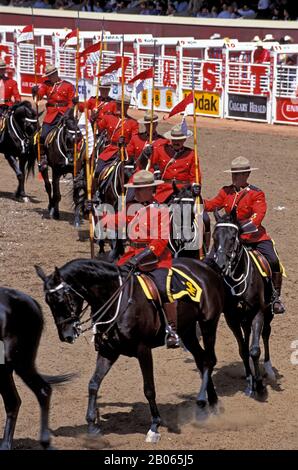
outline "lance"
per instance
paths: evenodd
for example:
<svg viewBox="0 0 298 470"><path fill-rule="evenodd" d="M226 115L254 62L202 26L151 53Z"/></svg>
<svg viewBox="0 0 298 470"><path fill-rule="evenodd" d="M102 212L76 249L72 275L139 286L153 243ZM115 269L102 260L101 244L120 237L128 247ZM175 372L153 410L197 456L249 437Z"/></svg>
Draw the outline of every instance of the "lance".
<svg viewBox="0 0 298 470"><path fill-rule="evenodd" d="M86 92L87 87L86 84L86 79L84 79L84 104L85 126L86 131L85 140L85 156L86 176L87 198L90 202L92 198L92 186L90 169L89 154L89 127L88 110L86 100L87 99ZM90 248L91 258L94 258L94 238L93 221L92 210L89 210L89 228Z"/></svg>
<svg viewBox="0 0 298 470"><path fill-rule="evenodd" d="M100 75L102 62L104 34L104 18L102 18L102 21L101 38L99 56L97 77L98 77L96 89L95 109L97 109L99 98L99 90L101 82L101 78ZM91 177L92 177L94 170L94 166L96 147L96 141L97 125L97 121L95 118L94 127L93 125L94 145L90 165L90 169Z"/></svg>
<svg viewBox="0 0 298 470"><path fill-rule="evenodd" d="M121 63L121 136L124 137L124 123L125 119L124 112L124 84L125 79L124 56L124 35L122 35L122 40ZM121 211L124 211L125 205L125 201L124 178L124 172L123 167L120 176L122 181L121 182ZM124 150L124 146L122 145L121 144L120 152L121 162L124 162L125 158ZM124 237L125 231L125 227L123 227L122 233L122 237Z"/></svg>
<svg viewBox="0 0 298 470"><path fill-rule="evenodd" d="M154 108L154 104L155 84L155 72L156 52L156 40L154 40L153 60L153 65L152 63L153 69L152 86L151 105L150 125L149 138L149 144L152 145L153 137L153 124ZM148 159L148 162L146 166L146 170L149 170L151 163L150 159Z"/></svg>
<svg viewBox="0 0 298 470"><path fill-rule="evenodd" d="M75 94L76 98L78 98L78 94L79 76L80 72L79 53L80 46L79 29L79 10L78 10L76 38L76 75L75 90ZM74 154L74 164L73 175L75 179L77 172L77 167L78 145L78 139L77 141L78 135L77 129L78 113L78 103L76 103L74 112L75 118L75 129Z"/></svg>
<svg viewBox="0 0 298 470"><path fill-rule="evenodd" d="M199 161L197 141L197 130L196 107L195 91L194 76L194 62L192 61L192 82L193 104L193 125L194 131L193 135L194 137L194 146L195 168L195 180L196 184L200 184L199 165ZM195 202L196 210L196 214L198 222L198 229L201 230L201 235L202 237L203 225L203 207L202 200L201 196L197 196ZM200 259L204 258L203 248L200 243L199 252ZM200 242L202 239L200 236Z"/></svg>
<svg viewBox="0 0 298 470"><path fill-rule="evenodd" d="M40 165L41 158L40 143L40 130L39 119L38 100L38 96L37 94L34 98L35 103L36 107L37 117L37 132L36 136L37 152L37 156L38 164ZM31 7L32 20L33 34L33 51L34 71L34 81L36 87L37 85L37 77L36 56L35 36L34 31L34 18L33 7Z"/></svg>

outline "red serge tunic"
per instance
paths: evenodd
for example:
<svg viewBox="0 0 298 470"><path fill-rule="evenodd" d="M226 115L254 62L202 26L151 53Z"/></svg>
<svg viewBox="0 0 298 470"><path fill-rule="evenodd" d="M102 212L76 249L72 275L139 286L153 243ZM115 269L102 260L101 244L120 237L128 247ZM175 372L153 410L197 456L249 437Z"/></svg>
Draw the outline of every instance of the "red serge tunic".
<svg viewBox="0 0 298 470"><path fill-rule="evenodd" d="M106 129L108 133L108 137L111 143L109 144L99 156L99 159L106 161L113 157L118 150L118 141L121 136L121 117L118 115L108 114L98 121L98 129L102 130ZM133 135L138 133L139 129L138 123L134 118L126 117L124 121L124 134L125 142L127 145L130 141Z"/></svg>
<svg viewBox="0 0 298 470"><path fill-rule="evenodd" d="M38 98L42 99L45 95L48 99L46 106L46 114L44 118L43 122L50 124L56 117L58 113L63 114L70 108L73 106L72 100L75 95L75 90L72 84L64 80L61 80L52 85L45 83L39 86L37 94Z"/></svg>
<svg viewBox="0 0 298 470"><path fill-rule="evenodd" d="M131 258L141 252L146 248L150 248L153 253L158 257L157 268L170 268L172 265L172 255L168 247L168 242L170 226L170 219L168 207L153 203L147 206L143 206L138 210L134 210L140 207L140 204L132 203L127 206L127 212L114 215L105 215L101 221L102 226L113 230L118 229L120 234L122 229L126 227L127 235L132 244L120 259L117 264L120 266L126 263Z"/></svg>
<svg viewBox="0 0 298 470"><path fill-rule="evenodd" d="M79 110L80 112L84 112L85 104L86 104L88 110L92 111L94 110L98 110L98 120L102 119L106 114L115 114L117 111L117 107L116 102L112 100L110 101L100 101L100 98L98 101L96 107L96 97L91 96L85 103L79 103Z"/></svg>
<svg viewBox="0 0 298 470"><path fill-rule="evenodd" d="M195 159L194 152L191 148L184 147L182 153L178 155L180 156L175 158L175 151L171 145L168 144L160 146L154 150L152 160L151 162L152 168L157 164L161 172L161 178L166 182L158 187L154 198L160 203L162 203L168 199L173 193L172 181L175 179L178 188L180 189L186 185L191 184L195 182ZM201 185L201 173L199 167L199 182Z"/></svg>
<svg viewBox="0 0 298 470"><path fill-rule="evenodd" d="M238 193L233 185L222 187L217 196L210 200L204 199L205 210L209 212L218 209L224 208L228 215L236 204L237 208L237 218L240 222L250 220L255 224L258 229L258 232L243 235L240 237L250 243L254 243L265 240L271 240L265 229L261 224L266 214L267 205L264 192L252 185L249 185Z"/></svg>
<svg viewBox="0 0 298 470"><path fill-rule="evenodd" d="M146 132L142 133L134 134L131 139L127 147L127 151L128 157L133 157L135 161L139 158L143 150L149 143L149 136ZM154 134L152 139L152 143L153 149L155 149L160 146L168 143L168 140L158 134Z"/></svg>
<svg viewBox="0 0 298 470"><path fill-rule="evenodd" d="M21 97L18 88L17 82L11 78L5 77L1 80L3 80L4 88L4 97L0 96L0 106L4 104L8 106L12 106L16 101L21 101ZM14 101L11 99L14 98Z"/></svg>

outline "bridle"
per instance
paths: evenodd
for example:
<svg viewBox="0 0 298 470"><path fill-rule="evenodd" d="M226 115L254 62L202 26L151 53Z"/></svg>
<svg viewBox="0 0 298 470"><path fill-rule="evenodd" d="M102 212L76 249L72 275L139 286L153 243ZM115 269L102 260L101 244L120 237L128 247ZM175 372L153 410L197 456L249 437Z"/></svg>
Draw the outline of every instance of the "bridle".
<svg viewBox="0 0 298 470"><path fill-rule="evenodd" d="M247 250L241 243L239 237L239 226L231 222L220 222L215 225L215 230L219 227L231 227L237 230L237 235L235 239L234 245L229 255L221 246L215 251L214 256L214 261L217 263L218 258L217 253L224 253L229 260L228 266L223 274L224 281L230 289L233 296L239 296L243 295L247 288L247 280L249 275L251 262L249 254ZM241 274L238 278L234 276L244 253L246 256L247 264L246 272ZM227 278L231 279L232 283L228 282ZM235 291L239 288L241 291L237 292Z"/></svg>
<svg viewBox="0 0 298 470"><path fill-rule="evenodd" d="M27 134L26 133L24 129L22 130L14 115L14 111L13 111L9 114L8 121L10 125L10 128L13 134L20 143L21 147L21 153L26 153L26 147L28 147L28 142L32 136ZM38 119L33 118L25 117L25 121L31 123L36 122L37 124Z"/></svg>
<svg viewBox="0 0 298 470"><path fill-rule="evenodd" d="M132 269L123 281L122 277L118 269L118 276L119 286L111 296L97 311L93 312L88 319L81 321L90 304L87 301L87 305L81 309L81 310L78 314L74 303L70 294L71 291L83 300L83 302L86 301L85 297L81 294L69 284L62 280L59 285L53 288L44 290L46 295L50 295L60 291L63 296L63 300L67 305L70 312L70 316L63 320L55 321L56 326L73 322L78 335L92 329L95 332L97 325L110 325L109 329L111 328L117 319L120 313L120 308L124 289L133 273L134 269ZM116 301L117 301L116 311L112 318L105 321L101 321L105 314L109 311ZM90 322L92 324L83 330L82 325ZM132 292L128 301L128 305L132 300L131 298Z"/></svg>

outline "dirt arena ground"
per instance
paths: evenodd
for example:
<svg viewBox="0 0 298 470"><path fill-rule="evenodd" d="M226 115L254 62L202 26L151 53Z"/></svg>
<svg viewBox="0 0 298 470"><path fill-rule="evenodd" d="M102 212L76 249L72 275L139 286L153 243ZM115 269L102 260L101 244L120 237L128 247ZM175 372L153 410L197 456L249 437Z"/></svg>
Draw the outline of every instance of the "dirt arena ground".
<svg viewBox="0 0 298 470"><path fill-rule="evenodd" d="M59 449L157 449L297 449L298 389L298 365L291 365L291 343L298 339L297 317L298 303L296 290L298 286L296 245L297 241L298 215L297 186L298 164L297 154L298 132L296 128L231 121L222 121L199 118L199 145L204 182L204 196L212 197L223 184L229 183L229 176L221 171L229 167L232 158L241 155L249 158L260 170L252 174L251 182L266 192L268 208L265 224L276 243L287 271L288 276L284 283L283 296L288 314L274 318L271 340L272 361L278 377L277 384L268 384L268 399L264 404L244 396L245 382L235 340L222 319L218 329L217 352L218 361L214 374L214 379L220 399L222 414L199 424L195 418L195 398L199 387L200 379L190 355L181 349L169 351L162 347L154 351L157 402L163 420L160 442L154 446L143 441L149 428L150 418L148 406L143 394L141 375L136 360L121 357L104 381L99 396L104 437L91 443L86 440L85 416L87 401L87 385L95 364L95 354L90 336L82 337L73 345L60 343L50 312L44 302L41 282L36 275L32 264L41 264L47 273L75 257L89 257L89 242L79 240L78 232L72 226L73 219L68 184L63 182L62 221L48 220L45 209L47 205L43 184L37 178L28 180L27 189L31 201L27 203L16 202L13 197L16 184L14 177L4 158L0 157L0 284L23 290L37 299L43 307L46 324L38 356L38 369L48 375L76 371L80 374L72 383L55 389L53 394L50 425L53 435L53 445ZM39 449L39 407L32 393L17 379L19 391L23 401L17 425L14 444L16 449ZM4 424L4 408L0 406L0 425ZM170 124L163 124L160 130L167 130Z"/></svg>

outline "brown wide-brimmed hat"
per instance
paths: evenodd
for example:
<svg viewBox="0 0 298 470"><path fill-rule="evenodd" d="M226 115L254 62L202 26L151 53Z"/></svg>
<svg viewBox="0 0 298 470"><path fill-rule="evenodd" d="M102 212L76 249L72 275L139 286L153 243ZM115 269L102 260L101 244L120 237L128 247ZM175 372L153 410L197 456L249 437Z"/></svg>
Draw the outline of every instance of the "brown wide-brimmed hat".
<svg viewBox="0 0 298 470"><path fill-rule="evenodd" d="M187 134L184 133L182 128L181 125L176 125L169 131L164 134L164 136L166 139L173 140L182 140L187 139L187 138L192 136L194 134L189 130L187 130Z"/></svg>
<svg viewBox="0 0 298 470"><path fill-rule="evenodd" d="M45 78L50 76L51 75L55 73L58 73L58 69L52 64L47 64L49 65L46 65L43 77Z"/></svg>
<svg viewBox="0 0 298 470"><path fill-rule="evenodd" d="M128 183L124 185L127 188L135 188L152 187L157 186L165 182L162 180L155 180L154 178L154 174L149 171L145 170L140 170L140 171L134 174L132 183Z"/></svg>
<svg viewBox="0 0 298 470"><path fill-rule="evenodd" d="M149 110L142 118L138 120L138 123L143 124L150 124L151 120L151 113ZM160 117L159 119L158 115L155 114L154 113L152 122L158 122L160 121Z"/></svg>
<svg viewBox="0 0 298 470"><path fill-rule="evenodd" d="M0 59L0 68L3 69L1 68L6 68L7 66L6 62L4 60Z"/></svg>
<svg viewBox="0 0 298 470"><path fill-rule="evenodd" d="M240 156L236 158L231 162L231 169L227 170L224 170L224 172L229 173L233 173L248 172L256 170L258 170L258 168L251 167L248 159L242 156Z"/></svg>

